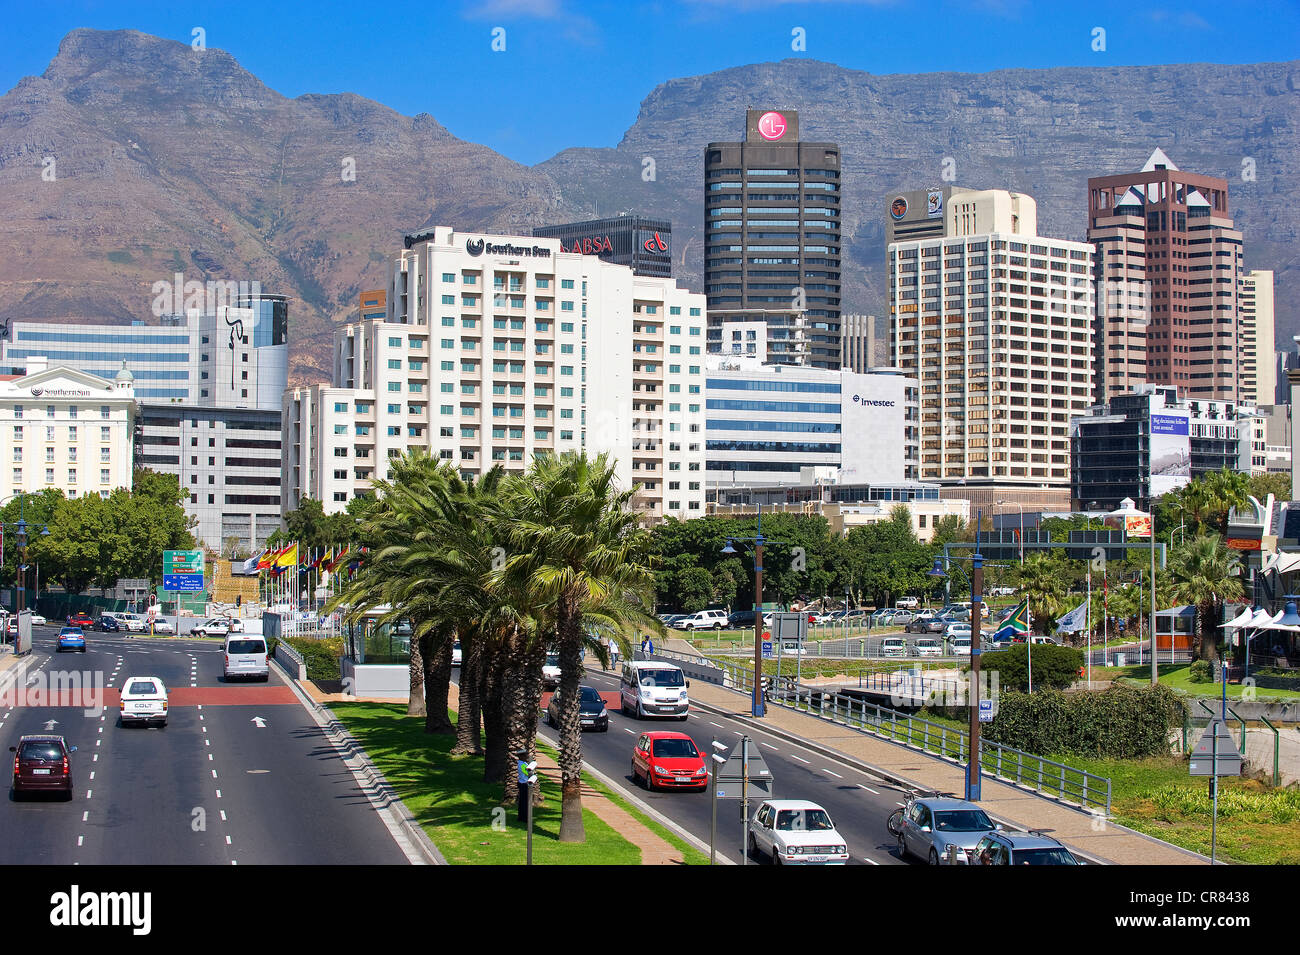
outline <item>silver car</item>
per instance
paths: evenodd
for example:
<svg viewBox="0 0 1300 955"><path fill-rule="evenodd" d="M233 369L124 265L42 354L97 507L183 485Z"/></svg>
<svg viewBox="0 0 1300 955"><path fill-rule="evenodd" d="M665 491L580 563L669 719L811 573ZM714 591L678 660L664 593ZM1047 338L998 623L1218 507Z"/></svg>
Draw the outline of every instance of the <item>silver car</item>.
<svg viewBox="0 0 1300 955"><path fill-rule="evenodd" d="M926 860L932 865L948 864L948 846L957 846L957 864L968 864L976 847L985 836L997 828L978 804L963 800L947 798L926 798L914 800L904 814L899 828L898 843L900 859L910 854Z"/></svg>

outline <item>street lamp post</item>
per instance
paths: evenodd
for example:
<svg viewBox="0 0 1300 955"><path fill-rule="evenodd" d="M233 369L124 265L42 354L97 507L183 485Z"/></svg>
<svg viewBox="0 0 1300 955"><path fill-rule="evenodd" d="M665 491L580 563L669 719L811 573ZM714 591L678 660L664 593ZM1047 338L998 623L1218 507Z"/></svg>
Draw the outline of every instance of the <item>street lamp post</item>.
<svg viewBox="0 0 1300 955"><path fill-rule="evenodd" d="M754 601L755 605L754 672L752 692L752 716L762 718L765 714L765 702L762 689L763 577L763 567L762 562L764 545L771 543L784 543L764 538L761 532L762 504L758 508L758 524L756 536L752 538L729 538L722 550L722 554L733 555L738 552L733 545L737 542L750 542L754 549L755 591Z"/></svg>
<svg viewBox="0 0 1300 955"><path fill-rule="evenodd" d="M29 534L37 533L41 536L49 536L48 524L29 524L25 519L25 498L29 492L19 492L16 496L20 501L20 519L12 525L0 524L0 528L7 530L12 527L14 531L14 538L19 550L19 563L16 576L16 587L17 591L16 608L19 613L26 609L25 578L28 567L27 560L27 550L29 542ZM2 559L2 551L0 551L0 559Z"/></svg>

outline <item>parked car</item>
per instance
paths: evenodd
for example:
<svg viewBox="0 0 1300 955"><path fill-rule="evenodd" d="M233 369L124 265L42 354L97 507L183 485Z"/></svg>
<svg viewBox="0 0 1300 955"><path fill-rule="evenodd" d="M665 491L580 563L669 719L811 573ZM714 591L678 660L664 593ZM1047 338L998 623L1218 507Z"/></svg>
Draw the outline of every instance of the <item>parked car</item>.
<svg viewBox="0 0 1300 955"><path fill-rule="evenodd" d="M728 616L726 612L719 609L713 610L704 610L688 616L674 624L674 627L681 630L690 631L701 629L721 630L728 624Z"/></svg>
<svg viewBox="0 0 1300 955"><path fill-rule="evenodd" d="M162 680L154 675L145 677L129 677L124 684L120 697L120 708L119 717L123 726L133 722L156 723L161 726L166 726L168 711L168 691Z"/></svg>
<svg viewBox="0 0 1300 955"><path fill-rule="evenodd" d="M727 629L744 629L753 628L755 621L755 610L745 610L732 612L727 619Z"/></svg>
<svg viewBox="0 0 1300 955"><path fill-rule="evenodd" d="M926 860L932 865L948 864L948 846L957 846L957 862L966 862L982 839L995 830L994 824L977 804L963 800L938 797L915 799L903 815L899 830L898 845L900 858L910 854Z"/></svg>
<svg viewBox="0 0 1300 955"><path fill-rule="evenodd" d="M912 611L903 609L893 611L890 624L895 626L900 625L905 625L915 619L915 615Z"/></svg>
<svg viewBox="0 0 1300 955"><path fill-rule="evenodd" d="M162 616L156 616L153 621L152 625L154 634L170 634L174 635L176 631L172 623Z"/></svg>
<svg viewBox="0 0 1300 955"><path fill-rule="evenodd" d="M896 601L895 607L903 609L914 610L920 607L920 598L913 596L907 596Z"/></svg>
<svg viewBox="0 0 1300 955"><path fill-rule="evenodd" d="M70 754L77 751L77 747L68 745L64 737L56 735L25 735L20 738L17 745L8 748L15 754L13 767L12 790L15 799L20 798L20 794L33 791L48 791L63 792L66 801L71 801L73 794L72 775L70 769Z"/></svg>
<svg viewBox="0 0 1300 955"><path fill-rule="evenodd" d="M953 622L948 625L944 632L945 637L950 640L959 639L966 639L969 643L973 632L970 624L963 622Z"/></svg>
<svg viewBox="0 0 1300 955"><path fill-rule="evenodd" d="M107 615L102 615L94 624L93 629L100 632L109 632L113 633L120 632L122 628L116 617Z"/></svg>
<svg viewBox="0 0 1300 955"><path fill-rule="evenodd" d="M952 654L957 655L970 655L971 651L971 640L968 636L967 638L960 638L949 640Z"/></svg>
<svg viewBox="0 0 1300 955"><path fill-rule="evenodd" d="M872 626L889 626L893 619L894 612L886 608L881 608L872 613L869 618Z"/></svg>
<svg viewBox="0 0 1300 955"><path fill-rule="evenodd" d="M882 656L905 656L907 652L907 645L906 640L900 637L888 637L881 640L879 645L879 649Z"/></svg>
<svg viewBox="0 0 1300 955"><path fill-rule="evenodd" d="M602 732L608 731L609 723L607 708L603 699L594 687L583 685L579 687L579 724L581 730L591 729ZM559 707L560 695L558 691L553 694L545 712L546 723L552 727L559 727Z"/></svg>
<svg viewBox="0 0 1300 955"><path fill-rule="evenodd" d="M748 852L755 856L767 855L775 865L802 864L848 864L847 845L824 809L815 803L803 800L769 800L762 803L749 822Z"/></svg>
<svg viewBox="0 0 1300 955"><path fill-rule="evenodd" d="M561 676L561 671L558 652L552 651L547 654L542 670L543 689L552 690L557 689Z"/></svg>
<svg viewBox="0 0 1300 955"><path fill-rule="evenodd" d="M915 641L913 645L913 651L916 656L938 656L942 655L942 648L938 640L931 638L922 638Z"/></svg>
<svg viewBox="0 0 1300 955"><path fill-rule="evenodd" d="M656 731L641 734L634 748L631 767L634 780L650 789L692 788L702 790L707 788L709 779L704 756L688 735L678 732Z"/></svg>
<svg viewBox="0 0 1300 955"><path fill-rule="evenodd" d="M948 622L941 618L932 616L928 617L918 617L908 622L905 628L906 632L923 634L934 633L943 633L946 629Z"/></svg>
<svg viewBox="0 0 1300 955"><path fill-rule="evenodd" d="M56 641L56 652L73 651L86 652L86 642L83 631L79 628L69 627L63 627Z"/></svg>
<svg viewBox="0 0 1300 955"><path fill-rule="evenodd" d="M1079 865L1077 858L1058 840L1039 832L1017 833L995 830L980 840L973 853L968 854L968 864L977 865Z"/></svg>
<svg viewBox="0 0 1300 955"><path fill-rule="evenodd" d="M70 627L83 628L89 628L93 626L94 620L85 612L76 612L67 617L66 625Z"/></svg>

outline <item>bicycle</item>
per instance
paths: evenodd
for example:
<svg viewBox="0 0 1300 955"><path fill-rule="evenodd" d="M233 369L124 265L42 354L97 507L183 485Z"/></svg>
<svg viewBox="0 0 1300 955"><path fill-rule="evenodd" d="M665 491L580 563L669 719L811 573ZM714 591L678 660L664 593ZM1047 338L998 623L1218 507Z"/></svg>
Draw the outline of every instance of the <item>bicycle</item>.
<svg viewBox="0 0 1300 955"><path fill-rule="evenodd" d="M887 829L892 836L899 838L902 832L902 823L905 815L912 807L916 800L924 798L957 798L956 794L949 792L918 790L908 790L906 804L892 811L887 819Z"/></svg>

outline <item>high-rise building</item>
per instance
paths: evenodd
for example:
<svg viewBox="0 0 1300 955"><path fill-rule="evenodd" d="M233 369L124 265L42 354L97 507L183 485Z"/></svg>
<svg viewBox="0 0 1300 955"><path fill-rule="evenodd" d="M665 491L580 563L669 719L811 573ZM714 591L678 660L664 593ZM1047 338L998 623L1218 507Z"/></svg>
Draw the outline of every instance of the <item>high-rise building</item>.
<svg viewBox="0 0 1300 955"><path fill-rule="evenodd" d="M139 431L134 450L137 465L179 476L186 514L196 519L195 537L219 552L231 537L244 549L257 553L280 522L280 397L287 383L287 302L283 296L257 294L205 312L197 310L162 317L160 325L108 325L13 321L9 340L0 342L0 364L7 369L24 366L34 357L54 365L71 365L111 382L124 367L133 375Z"/></svg>
<svg viewBox="0 0 1300 955"><path fill-rule="evenodd" d="M458 233L445 226L405 238L405 247L388 263L385 315L346 323L336 328L333 383L289 390L283 396L284 511L295 509L306 496L320 500L328 513L342 510L350 498L369 493L374 480L387 476L387 460L419 447L471 476L497 465L522 471L537 452L575 450L611 453L623 488L641 485L634 505L649 519L703 513L704 296L681 289L669 279L635 276L630 268L603 262L594 256L560 251L560 239Z"/></svg>
<svg viewBox="0 0 1300 955"><path fill-rule="evenodd" d="M567 224L534 228L532 236L560 239L561 251L578 254L594 255L603 261L630 267L639 276L672 277L671 222L639 216L617 216Z"/></svg>
<svg viewBox="0 0 1300 955"><path fill-rule="evenodd" d="M763 326L768 341L766 351L769 362L837 369L841 367L840 326L841 200L840 149L835 143L800 141L797 111L748 109L744 142L711 142L705 152L705 291L708 303L709 349L722 350L721 325L724 321L745 320Z"/></svg>
<svg viewBox="0 0 1300 955"><path fill-rule="evenodd" d="M877 347L877 337L875 333L876 316L872 315L848 314L841 317L842 338L842 369L864 374L869 368L881 364L881 360L874 354Z"/></svg>
<svg viewBox="0 0 1300 955"><path fill-rule="evenodd" d="M1189 397L1229 401L1246 400L1240 385L1238 294L1242 269L1242 236L1232 227L1227 180L1180 171L1160 149L1156 149L1140 172L1089 179L1088 238L1097 249L1096 400L1101 403L1144 382L1172 385Z"/></svg>
<svg viewBox="0 0 1300 955"><path fill-rule="evenodd" d="M889 200L886 221L886 244L940 237L953 237L997 232L1019 235L1037 235L1036 203L1029 195L1001 190L976 190L956 185L897 193Z"/></svg>
<svg viewBox="0 0 1300 955"><path fill-rule="evenodd" d="M998 191L953 193L944 211L944 234L889 244L887 251L890 286L890 363L920 381L921 444L920 479L955 487L964 495L984 486L992 498L1012 497L1026 489L1046 489L1059 496L1069 484L1069 418L1086 412L1091 403L1093 313L1092 248L1089 244L1036 236L1036 205L1030 196ZM903 220L911 204L905 194L889 202L887 215Z"/></svg>
<svg viewBox="0 0 1300 955"><path fill-rule="evenodd" d="M1274 337L1275 332L1274 317L1273 271L1253 270L1242 277L1239 299L1240 329L1240 402L1257 406L1270 405L1274 402L1277 385Z"/></svg>

